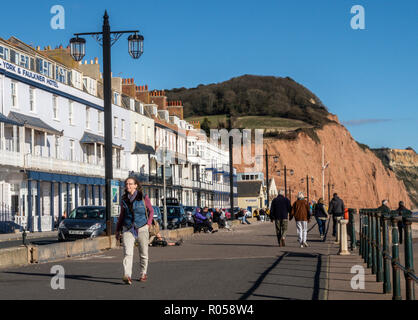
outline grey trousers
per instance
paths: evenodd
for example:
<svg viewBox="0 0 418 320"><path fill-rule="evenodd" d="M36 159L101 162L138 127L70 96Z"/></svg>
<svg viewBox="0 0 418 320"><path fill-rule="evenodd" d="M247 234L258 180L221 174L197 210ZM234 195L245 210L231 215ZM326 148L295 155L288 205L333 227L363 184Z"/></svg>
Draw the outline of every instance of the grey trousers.
<svg viewBox="0 0 418 320"><path fill-rule="evenodd" d="M133 256L135 244L135 238L131 232L124 227L123 232L124 258L123 260L124 274L126 276L132 277ZM138 250L139 248L140 271L140 277L147 273L148 263L149 234L148 225L146 225L138 229L138 239L139 243Z"/></svg>

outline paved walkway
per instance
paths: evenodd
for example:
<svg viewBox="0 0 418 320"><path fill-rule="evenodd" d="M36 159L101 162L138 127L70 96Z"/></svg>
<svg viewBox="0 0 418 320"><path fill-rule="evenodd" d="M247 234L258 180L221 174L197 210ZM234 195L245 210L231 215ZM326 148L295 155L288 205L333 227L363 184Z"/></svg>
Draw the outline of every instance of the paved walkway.
<svg viewBox="0 0 418 320"><path fill-rule="evenodd" d="M382 295L382 284L375 281L375 276L366 268L366 288L362 290L353 290L350 285L351 279L354 275L350 273L351 266L362 265L359 255L337 256L338 249L331 236L324 242L319 239L317 227L314 222L309 223L308 248L300 248L297 242L295 222L290 221L286 247L278 247L273 224L269 222L256 222L250 225L242 225L234 226L234 231L221 230L214 234L196 234L179 247L150 248L149 280L146 284L135 281L131 287L122 285L121 281L123 252L122 248L113 249L96 255L69 259L57 262L33 265L0 271L0 299L137 299L186 300L192 299L203 300L252 300L256 299L271 300L369 300L391 299L391 295ZM50 285L51 277L50 269L55 265L61 265L65 268L66 290L52 290ZM137 278L138 254L136 251L133 278Z"/></svg>

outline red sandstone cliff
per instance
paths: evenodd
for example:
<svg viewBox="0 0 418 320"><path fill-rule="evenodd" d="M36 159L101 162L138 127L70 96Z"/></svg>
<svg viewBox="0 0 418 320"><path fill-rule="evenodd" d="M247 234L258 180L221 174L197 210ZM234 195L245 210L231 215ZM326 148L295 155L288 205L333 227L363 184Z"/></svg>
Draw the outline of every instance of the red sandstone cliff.
<svg viewBox="0 0 418 320"><path fill-rule="evenodd" d="M398 180L394 172L386 168L372 151L360 147L346 128L339 123L336 116L329 117L336 122L326 125L321 129L317 129L316 133L321 143L317 143L304 132L300 132L297 138L293 140L280 140L272 138L264 138L264 151L267 147L269 155L280 154L279 162L275 163L271 157L269 161L269 177L275 177L277 188L283 188L284 184L283 173L279 178L276 172L285 165L290 169L294 170L294 176L287 175L287 181L292 190L292 200L294 200L298 191L303 191L306 196L306 180L302 184L301 179L305 178L307 174L314 177L314 183L309 185L310 193L310 199L317 199L322 196L322 146L325 145L325 162L331 162L325 172L325 201L328 202L328 182L334 185L330 196L336 191L344 201L347 207L356 208L370 208L379 206L382 199L389 199L389 204L392 209L396 209L399 201L403 200L408 208L412 204L403 182ZM237 165L238 172L244 172L244 165ZM265 175L265 165L263 171Z"/></svg>

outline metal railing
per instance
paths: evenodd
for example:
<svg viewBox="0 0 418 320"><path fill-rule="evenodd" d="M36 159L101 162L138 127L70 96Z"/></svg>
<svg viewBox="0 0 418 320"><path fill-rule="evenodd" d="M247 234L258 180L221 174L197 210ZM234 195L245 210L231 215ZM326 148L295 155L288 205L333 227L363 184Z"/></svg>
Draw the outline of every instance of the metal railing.
<svg viewBox="0 0 418 320"><path fill-rule="evenodd" d="M372 274L376 274L376 282L383 282L383 293L393 293L392 300L402 300L401 287L400 272L403 271L405 280L407 300L415 300L414 286L418 279L414 272L413 251L412 223L418 222L418 218L416 218L404 211L400 216L398 211L382 212L377 209L360 209L360 244L359 253L362 257L368 268L371 268ZM400 235L402 240L402 235L404 235L404 266L400 262L399 253ZM392 230L391 235L389 231L390 226ZM402 233L399 228L404 229ZM390 246L390 235L392 239ZM392 283L391 280L391 272L392 274Z"/></svg>
<svg viewBox="0 0 418 320"><path fill-rule="evenodd" d="M9 233L13 232L15 228L14 217L15 216L10 207L4 203L0 203L0 233Z"/></svg>

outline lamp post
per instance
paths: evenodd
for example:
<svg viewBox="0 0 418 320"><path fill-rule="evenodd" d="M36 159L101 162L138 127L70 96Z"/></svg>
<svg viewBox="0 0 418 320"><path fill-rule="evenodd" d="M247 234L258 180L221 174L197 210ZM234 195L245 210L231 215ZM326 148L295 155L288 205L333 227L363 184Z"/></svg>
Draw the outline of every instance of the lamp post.
<svg viewBox="0 0 418 320"><path fill-rule="evenodd" d="M105 147L105 172L106 194L106 215L107 235L111 236L111 181L113 177L112 148L112 107L111 98L112 94L111 90L111 47L123 34L127 33L131 34L128 39L128 50L132 58L137 59L143 54L143 45L144 37L138 34L139 30L127 31L117 31L113 32L110 30L109 17L106 10L103 19L102 32L76 33L74 38L70 39L70 50L72 58L76 61L81 61L85 55L85 46L86 40L79 37L83 35L92 35L103 48L103 84L105 127L104 133ZM110 37L113 35L113 39Z"/></svg>
<svg viewBox="0 0 418 320"><path fill-rule="evenodd" d="M301 183L303 183L305 179L306 179L307 195L307 200L309 204L309 180L311 180L312 184L314 183L314 179L313 177L309 177L307 174L306 178L304 178L301 179Z"/></svg>
<svg viewBox="0 0 418 320"><path fill-rule="evenodd" d="M329 166L329 162L328 161L325 165L324 145L322 148L322 167L321 165L322 171L322 196L323 200L325 196L325 169Z"/></svg>
<svg viewBox="0 0 418 320"><path fill-rule="evenodd" d="M229 134L229 138L228 143L229 147L229 170L230 196L231 220L234 220L234 203L233 182L233 138L231 134ZM229 133L231 133L232 127L232 119L231 108L229 108L228 111L227 117L228 127Z"/></svg>
<svg viewBox="0 0 418 320"><path fill-rule="evenodd" d="M285 193L285 197L287 197L287 171L289 171L290 175L293 176L294 172L294 170L292 169L287 169L286 165L285 164L284 168L277 171L278 176L281 176L281 172L283 169L284 173L284 183Z"/></svg>
<svg viewBox="0 0 418 320"><path fill-rule="evenodd" d="M280 154L276 155L269 155L267 149L265 151L266 170L266 187L267 201L267 205L268 209L270 207L269 204L270 203L269 194L268 182L269 180L269 168L268 161L269 157L273 157L274 163L277 163L280 156Z"/></svg>
<svg viewBox="0 0 418 320"><path fill-rule="evenodd" d="M328 204L330 203L330 199L331 189L334 189L334 184L330 184L330 182L328 182Z"/></svg>

